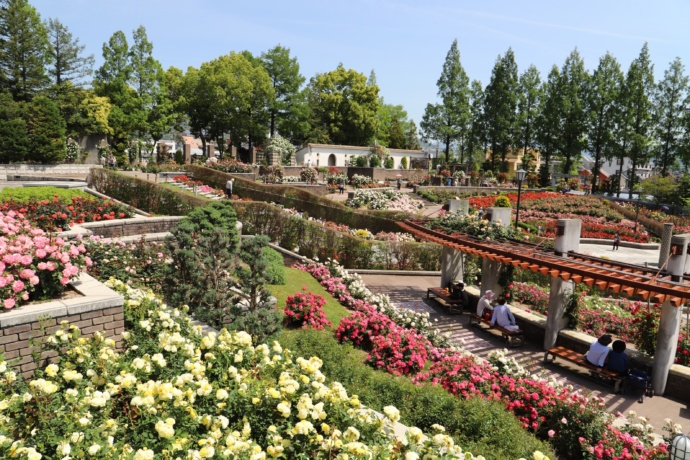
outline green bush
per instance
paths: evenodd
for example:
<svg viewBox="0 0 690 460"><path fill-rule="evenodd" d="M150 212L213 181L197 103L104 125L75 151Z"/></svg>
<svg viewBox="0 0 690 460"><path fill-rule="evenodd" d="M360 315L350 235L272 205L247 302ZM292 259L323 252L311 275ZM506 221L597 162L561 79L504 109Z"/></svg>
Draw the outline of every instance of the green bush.
<svg viewBox="0 0 690 460"><path fill-rule="evenodd" d="M390 169L392 169L394 166L394 160L393 158L389 156L390 157L386 157L384 161L384 167Z"/></svg>
<svg viewBox="0 0 690 460"><path fill-rule="evenodd" d="M407 169L408 167L408 159L405 155L401 160L401 164L403 169Z"/></svg>
<svg viewBox="0 0 690 460"><path fill-rule="evenodd" d="M371 368L363 363L366 354L348 344L339 344L330 331L298 330L283 331L277 334L277 340L297 356L319 356L323 362L322 372L330 379L341 382L350 394L357 394L364 405L378 411L389 405L394 405L400 412L402 424L416 426L428 432L434 424L443 425L447 431L464 450L490 458L531 458L534 451L540 451L550 458L557 458L551 447L523 429L519 421L498 402L475 398L466 400L452 396L442 388L429 385L415 386L408 378L391 375Z"/></svg>
<svg viewBox="0 0 690 460"><path fill-rule="evenodd" d="M510 201L508 197L504 195L499 195L494 202L494 207L508 208L512 208L511 202Z"/></svg>
<svg viewBox="0 0 690 460"><path fill-rule="evenodd" d="M129 204L134 207L150 213L160 215L185 215L195 208L207 205L213 201L204 197L191 195L174 189L122 174L102 168L104 169L92 169L88 178L89 187L118 200ZM224 188L225 181L222 186L216 186L220 188Z"/></svg>
<svg viewBox="0 0 690 460"><path fill-rule="evenodd" d="M409 269L439 270L442 246L431 243L424 243L364 240L348 233L341 232L312 221L287 214L277 206L268 203L244 201L235 201L233 204L246 234L265 235L282 247L292 251L298 248L299 255L314 259L324 260L335 257L344 267L362 269L373 268L411 270ZM394 257L398 263L391 262Z"/></svg>
<svg viewBox="0 0 690 460"><path fill-rule="evenodd" d="M69 203L74 198L80 196L88 198L93 198L93 196L82 190L78 189L68 189L51 186L43 186L39 187L8 187L0 190L0 202L9 201L13 201L21 203L27 202L31 200L47 200L52 201L57 194L59 202Z"/></svg>
<svg viewBox="0 0 690 460"><path fill-rule="evenodd" d="M269 247L264 247L263 252L264 256L267 260L268 264L265 274L268 284L277 285L284 285L286 281L285 269L283 256L277 251Z"/></svg>

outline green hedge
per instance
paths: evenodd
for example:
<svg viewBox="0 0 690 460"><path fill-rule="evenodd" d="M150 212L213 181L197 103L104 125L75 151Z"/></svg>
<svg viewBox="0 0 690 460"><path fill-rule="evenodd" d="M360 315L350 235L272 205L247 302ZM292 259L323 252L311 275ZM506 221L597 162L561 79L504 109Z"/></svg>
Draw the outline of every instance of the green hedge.
<svg viewBox="0 0 690 460"><path fill-rule="evenodd" d="M10 201L11 200L18 203L24 203L33 199L38 200L48 200L52 202L56 194L60 202L67 203L71 203L72 199L80 196L89 199L95 199L94 196L80 189L68 189L51 186L41 186L39 187L7 187L0 190L0 202Z"/></svg>
<svg viewBox="0 0 690 460"><path fill-rule="evenodd" d="M213 201L207 198L191 195L140 179L132 177L110 170L104 169L92 169L88 178L89 186L100 192L151 214L176 216L185 215L194 208L206 206Z"/></svg>
<svg viewBox="0 0 690 460"><path fill-rule="evenodd" d="M319 223L287 214L278 207L264 202L238 201L233 202L239 221L243 222L243 234L267 235L271 241L288 250L299 248L299 254L312 259L324 260L334 258L347 268L371 269L432 270L439 270L442 247L434 243L397 242L365 240L324 226Z"/></svg>
<svg viewBox="0 0 690 460"><path fill-rule="evenodd" d="M283 256L277 251L270 247L264 247L262 251L268 262L268 265L265 272L268 284L277 285L282 285L286 283L286 276Z"/></svg>
<svg viewBox="0 0 690 460"><path fill-rule="evenodd" d="M365 405L380 412L386 405L393 405L401 412L401 423L430 432L433 424L442 424L463 450L492 459L532 458L533 451L540 451L550 458L557 458L551 447L523 429L519 421L498 402L475 398L465 400L451 395L442 388L426 384L421 386L415 385L408 378L395 376L371 368L363 363L364 352L355 349L349 344L339 344L331 331L297 330L284 330L278 334L277 339L284 347L291 350L295 356L318 356L323 362L322 371L328 378L342 383L350 394L357 394Z"/></svg>
<svg viewBox="0 0 690 460"><path fill-rule="evenodd" d="M381 231L392 232L401 231L395 222L411 218L409 213L392 211L355 210L326 198L317 196L307 191L286 185L274 185L268 186L198 165L186 165L187 174L208 185L218 188L224 189L226 181L231 177L235 177L233 192L242 198L247 198L258 201L278 203L288 208L295 208L313 217L346 225L353 228L367 229L373 233L377 233Z"/></svg>

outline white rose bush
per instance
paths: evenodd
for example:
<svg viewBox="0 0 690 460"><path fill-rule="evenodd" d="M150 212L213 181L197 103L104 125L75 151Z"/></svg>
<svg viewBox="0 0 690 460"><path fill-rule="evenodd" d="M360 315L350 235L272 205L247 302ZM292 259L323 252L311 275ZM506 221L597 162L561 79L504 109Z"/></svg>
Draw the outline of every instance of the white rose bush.
<svg viewBox="0 0 690 460"><path fill-rule="evenodd" d="M396 436L391 429L400 416L394 406L386 407L382 416L366 408L338 382L328 383L320 371L321 359L295 357L277 343L253 345L249 334L226 332L201 334L200 327L194 327L184 309L172 309L161 302L152 292L135 289L112 278L107 284L124 296L127 331L123 333L124 349L116 350L114 341L97 334L91 338L82 337L78 328L67 324L45 340L45 346L58 352L53 364L37 370L32 380L20 380L7 363L0 360L0 458L32 459L170 459L363 458L476 458L459 448L441 427L429 436L414 428Z"/></svg>

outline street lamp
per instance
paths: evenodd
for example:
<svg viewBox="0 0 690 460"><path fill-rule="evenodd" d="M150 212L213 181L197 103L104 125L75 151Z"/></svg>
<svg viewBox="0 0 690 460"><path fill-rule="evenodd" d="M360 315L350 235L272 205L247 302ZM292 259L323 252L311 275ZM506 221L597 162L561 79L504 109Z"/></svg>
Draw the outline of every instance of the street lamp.
<svg viewBox="0 0 690 460"><path fill-rule="evenodd" d="M521 191L522 183L524 180L526 175L526 171L520 169L515 172L515 176L518 183L518 193L516 210L515 223L515 230L518 231L518 226L520 207Z"/></svg>
<svg viewBox="0 0 690 460"><path fill-rule="evenodd" d="M690 460L690 437L684 434L678 434L671 440L671 445L669 451L669 460Z"/></svg>

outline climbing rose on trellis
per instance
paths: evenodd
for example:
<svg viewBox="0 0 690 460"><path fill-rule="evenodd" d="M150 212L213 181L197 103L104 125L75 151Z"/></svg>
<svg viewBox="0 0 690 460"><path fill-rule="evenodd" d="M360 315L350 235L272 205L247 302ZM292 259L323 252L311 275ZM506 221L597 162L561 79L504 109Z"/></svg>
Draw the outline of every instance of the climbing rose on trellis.
<svg viewBox="0 0 690 460"><path fill-rule="evenodd" d="M294 295L288 296L284 312L288 323L297 326L304 328L311 328L319 330L323 330L326 326L330 327L332 324L327 318L323 309L325 302L324 297L310 292L299 292ZM303 291L306 291L306 287L302 287Z"/></svg>

